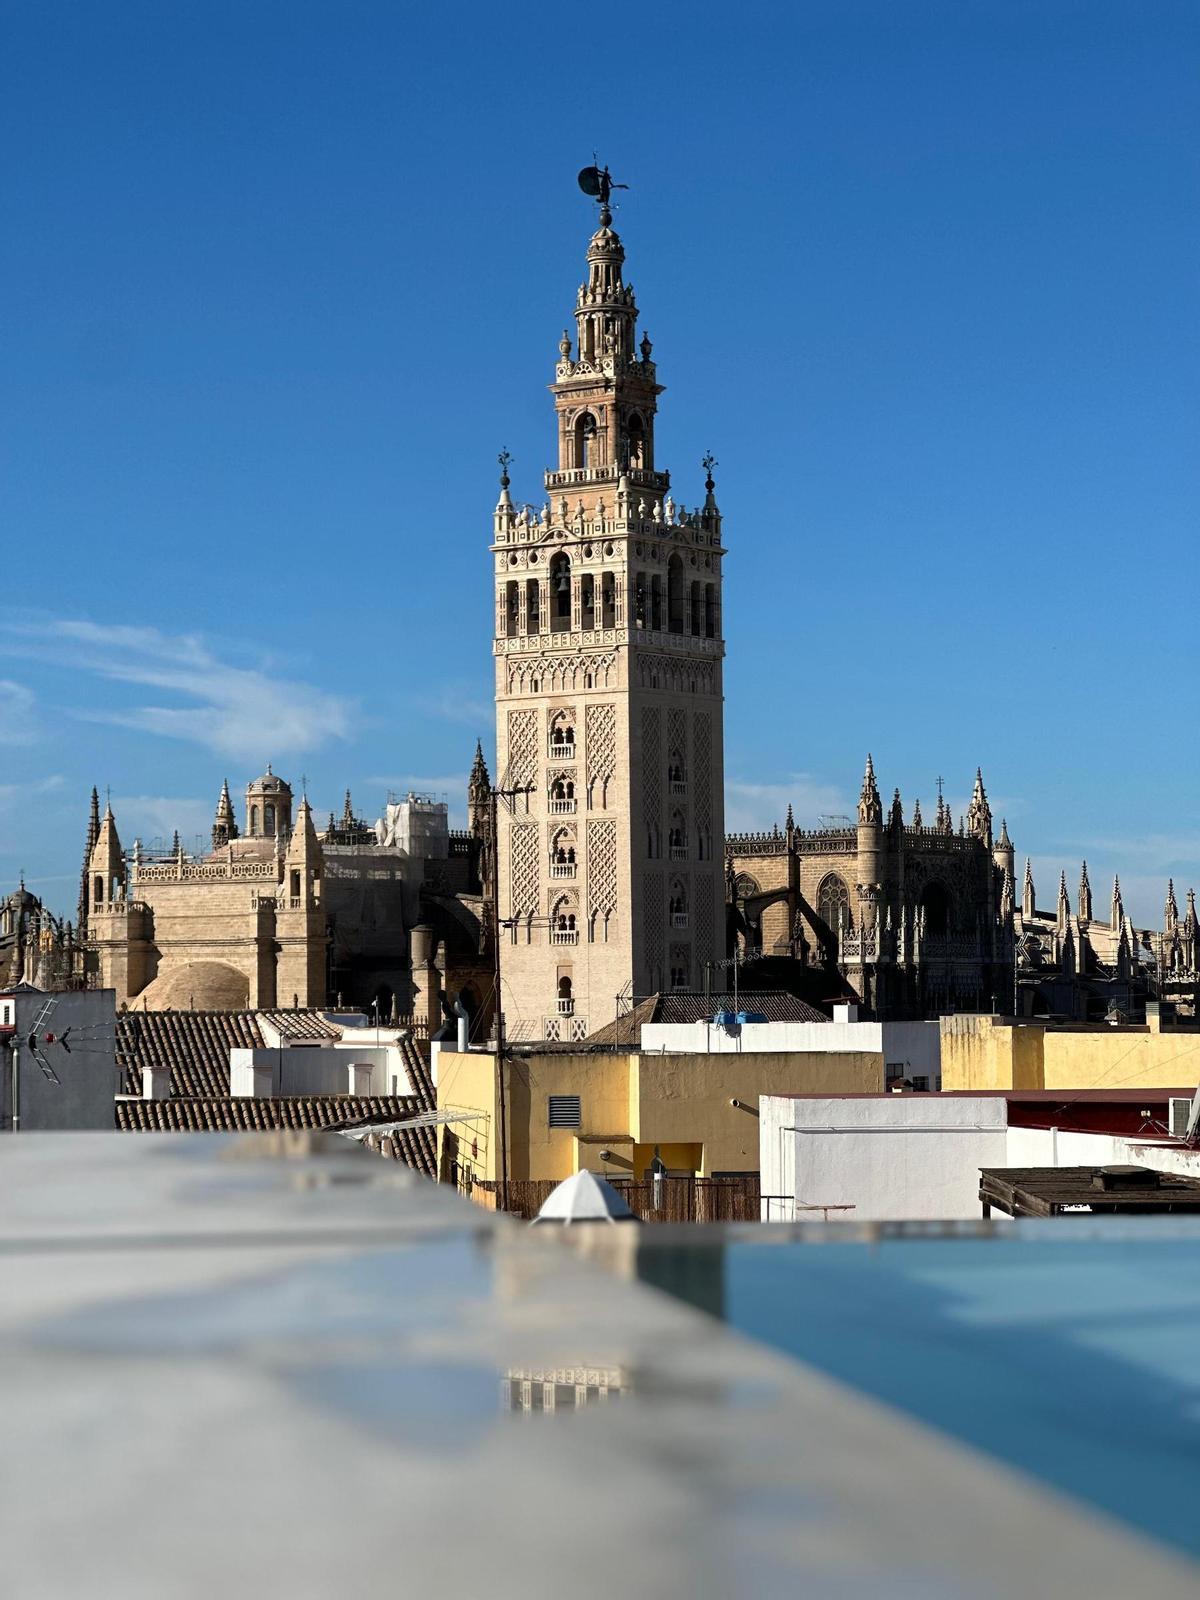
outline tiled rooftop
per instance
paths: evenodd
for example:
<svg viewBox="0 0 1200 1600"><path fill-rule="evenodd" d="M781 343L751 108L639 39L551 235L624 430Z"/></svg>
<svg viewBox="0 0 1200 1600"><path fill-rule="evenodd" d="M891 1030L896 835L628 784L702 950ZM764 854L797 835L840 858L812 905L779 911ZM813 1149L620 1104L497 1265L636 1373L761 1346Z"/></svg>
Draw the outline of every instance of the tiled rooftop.
<svg viewBox="0 0 1200 1600"><path fill-rule="evenodd" d="M585 1042L587 1046L607 1044L636 1048L640 1043L642 1026L648 1024L691 1024L711 1017L718 1012L755 1012L772 1021L824 1023L830 1020L815 1008L791 993L780 991L742 992L736 997L731 993L658 993L643 1000L628 1013L590 1035Z"/></svg>
<svg viewBox="0 0 1200 1600"><path fill-rule="evenodd" d="M116 1060L123 1074L124 1092L135 1095L142 1093L142 1068L170 1065L172 1096L221 1098L230 1094L229 1053L233 1047L264 1048L264 1043L255 1012L146 1010L118 1014L116 1021Z"/></svg>
<svg viewBox="0 0 1200 1600"><path fill-rule="evenodd" d="M257 1014L280 1035L287 1039L332 1040L341 1038L341 1029L331 1023L325 1015L315 1010L266 1010Z"/></svg>
<svg viewBox="0 0 1200 1600"><path fill-rule="evenodd" d="M331 1095L298 1097L174 1097L163 1100L126 1099L115 1102L117 1130L127 1132L222 1132L321 1131L375 1123L386 1124L409 1120L431 1108L422 1097ZM428 1178L436 1178L436 1131L430 1127L389 1131L381 1143L380 1152L402 1162Z"/></svg>

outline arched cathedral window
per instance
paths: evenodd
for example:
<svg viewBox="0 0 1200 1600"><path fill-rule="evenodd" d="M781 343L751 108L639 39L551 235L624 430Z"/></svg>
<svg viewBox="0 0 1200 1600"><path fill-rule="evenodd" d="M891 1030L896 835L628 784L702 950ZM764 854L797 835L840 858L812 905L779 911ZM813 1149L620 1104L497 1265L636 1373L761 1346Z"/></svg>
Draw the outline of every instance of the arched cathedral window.
<svg viewBox="0 0 1200 1600"><path fill-rule="evenodd" d="M817 892L817 914L830 930L836 931L840 925L848 929L852 926L849 891L845 882L837 874L829 874L822 881Z"/></svg>

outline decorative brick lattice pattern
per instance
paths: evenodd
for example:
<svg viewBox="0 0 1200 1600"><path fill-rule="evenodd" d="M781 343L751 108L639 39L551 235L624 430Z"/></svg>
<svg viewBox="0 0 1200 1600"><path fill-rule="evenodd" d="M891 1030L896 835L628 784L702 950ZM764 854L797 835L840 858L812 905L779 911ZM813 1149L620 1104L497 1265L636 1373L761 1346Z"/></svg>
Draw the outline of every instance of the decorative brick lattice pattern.
<svg viewBox="0 0 1200 1600"><path fill-rule="evenodd" d="M586 707L586 765L587 781L589 785L609 779L612 775L615 764L616 740L616 707L611 704L591 704Z"/></svg>
<svg viewBox="0 0 1200 1600"><path fill-rule="evenodd" d="M645 875L644 934L645 960L650 989L655 992L663 987L664 941L664 916L663 875L657 872L649 872Z"/></svg>
<svg viewBox="0 0 1200 1600"><path fill-rule="evenodd" d="M590 821L587 826L587 864L588 876L587 889L589 914L597 912L611 912L616 907L617 887L617 826L614 820Z"/></svg>
<svg viewBox="0 0 1200 1600"><path fill-rule="evenodd" d="M689 984L694 980L691 971L691 951L687 945L679 944L672 944L670 948L670 962L672 973L681 973L684 982Z"/></svg>
<svg viewBox="0 0 1200 1600"><path fill-rule="evenodd" d="M647 838L658 846L661 840L662 780L661 720L658 708L645 706L642 711L642 766L643 814Z"/></svg>
<svg viewBox="0 0 1200 1600"><path fill-rule="evenodd" d="M686 728L686 714L681 708L671 708L668 712L668 759L673 761L678 757L686 771L687 761Z"/></svg>
<svg viewBox="0 0 1200 1600"><path fill-rule="evenodd" d="M538 825L532 822L514 822L511 827L510 842L510 864L511 916L533 915L539 908L540 887Z"/></svg>
<svg viewBox="0 0 1200 1600"><path fill-rule="evenodd" d="M696 920L694 937L697 960L701 965L716 958L713 947L714 925L714 884L712 876L702 872L695 884L695 898Z"/></svg>
<svg viewBox="0 0 1200 1600"><path fill-rule="evenodd" d="M527 785L536 785L538 770L538 714L535 709L512 711L508 712L508 763L507 786L520 787Z"/></svg>
<svg viewBox="0 0 1200 1600"><path fill-rule="evenodd" d="M711 718L709 714L697 712L694 717L693 728L693 778L692 787L694 815L698 836L707 842L711 839L712 823Z"/></svg>

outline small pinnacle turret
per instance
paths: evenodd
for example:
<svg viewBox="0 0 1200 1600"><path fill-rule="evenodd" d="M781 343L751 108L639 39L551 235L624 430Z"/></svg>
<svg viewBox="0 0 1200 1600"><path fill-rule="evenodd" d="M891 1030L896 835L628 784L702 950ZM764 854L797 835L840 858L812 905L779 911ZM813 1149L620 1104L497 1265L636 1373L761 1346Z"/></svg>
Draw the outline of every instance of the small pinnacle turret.
<svg viewBox="0 0 1200 1600"><path fill-rule="evenodd" d="M872 756L868 754L858 806L858 817L860 824L877 826L882 824L882 808L874 771Z"/></svg>
<svg viewBox="0 0 1200 1600"><path fill-rule="evenodd" d="M475 756L468 780L468 800L472 803L485 799L490 795L491 789L490 776L483 752L481 741L477 740Z"/></svg>
<svg viewBox="0 0 1200 1600"><path fill-rule="evenodd" d="M89 865L100 831L100 818L97 787L93 786L91 793L89 819L81 873L79 898L77 910L77 925L81 935L86 932L88 907L88 877Z"/></svg>
<svg viewBox="0 0 1200 1600"><path fill-rule="evenodd" d="M981 768L977 767L973 793L966 815L966 831L985 842L990 849L992 842L992 816L982 779Z"/></svg>
<svg viewBox="0 0 1200 1600"><path fill-rule="evenodd" d="M1022 915L1028 918L1032 918L1036 910L1036 903L1035 888L1031 860L1028 856L1025 863L1022 899Z"/></svg>
<svg viewBox="0 0 1200 1600"><path fill-rule="evenodd" d="M1173 882L1173 878L1169 878L1164 913L1164 929L1168 932L1174 931L1178 924L1178 911Z"/></svg>
<svg viewBox="0 0 1200 1600"><path fill-rule="evenodd" d="M1078 914L1081 920L1089 922L1092 918L1092 894L1086 860L1081 865L1078 905Z"/></svg>
<svg viewBox="0 0 1200 1600"><path fill-rule="evenodd" d="M215 814L212 832L212 845L215 850L223 847L238 837L238 830L227 779L223 783Z"/></svg>

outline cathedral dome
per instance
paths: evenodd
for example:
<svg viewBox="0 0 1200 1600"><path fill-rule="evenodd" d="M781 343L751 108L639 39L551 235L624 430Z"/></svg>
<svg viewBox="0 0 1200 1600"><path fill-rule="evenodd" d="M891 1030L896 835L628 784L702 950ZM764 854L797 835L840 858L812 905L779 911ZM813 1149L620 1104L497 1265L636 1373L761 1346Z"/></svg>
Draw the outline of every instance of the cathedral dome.
<svg viewBox="0 0 1200 1600"><path fill-rule="evenodd" d="M246 976L230 966L216 962L195 962L163 971L131 1003L138 1009L161 1010L180 1009L235 1011L248 1009L249 985Z"/></svg>
<svg viewBox="0 0 1200 1600"><path fill-rule="evenodd" d="M291 793L290 785L283 779L273 774L269 763L265 774L250 784L248 789L260 793L274 793L285 792Z"/></svg>

